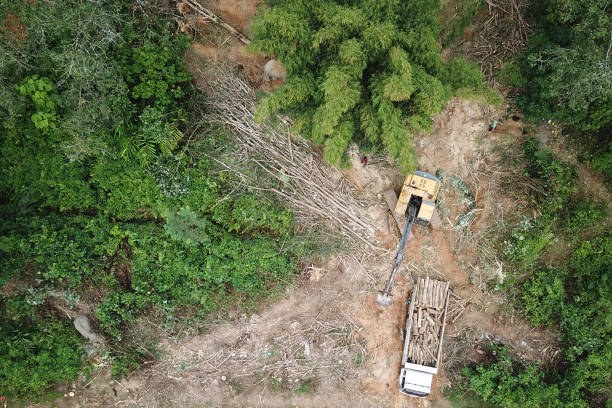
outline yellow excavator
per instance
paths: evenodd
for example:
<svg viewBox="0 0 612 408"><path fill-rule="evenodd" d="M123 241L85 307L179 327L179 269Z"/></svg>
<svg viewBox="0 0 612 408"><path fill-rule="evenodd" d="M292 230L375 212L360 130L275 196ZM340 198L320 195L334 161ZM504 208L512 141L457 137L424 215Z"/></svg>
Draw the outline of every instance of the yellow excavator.
<svg viewBox="0 0 612 408"><path fill-rule="evenodd" d="M415 173L407 176L402 187L401 193L394 206L393 212L396 220L406 217L407 221L390 276L384 289L377 294L376 302L383 306L388 307L392 299L391 289L397 272L401 264L407 242L412 230L413 224L424 226L429 225L434 215L438 195L441 183L439 179L433 175L429 173L421 171L416 171ZM391 191L394 199L396 194Z"/></svg>

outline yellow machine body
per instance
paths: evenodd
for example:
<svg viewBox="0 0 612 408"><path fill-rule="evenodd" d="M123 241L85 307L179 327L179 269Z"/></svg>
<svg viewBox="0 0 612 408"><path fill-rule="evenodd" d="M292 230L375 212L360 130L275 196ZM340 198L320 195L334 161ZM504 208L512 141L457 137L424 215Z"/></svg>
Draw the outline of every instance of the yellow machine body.
<svg viewBox="0 0 612 408"><path fill-rule="evenodd" d="M413 174L407 176L404 183L394 211L398 215L404 216L411 201L415 202L418 206L417 217L415 221L417 224L426 225L431 221L435 207L435 203L437 199L441 182L439 179L427 172L418 171Z"/></svg>

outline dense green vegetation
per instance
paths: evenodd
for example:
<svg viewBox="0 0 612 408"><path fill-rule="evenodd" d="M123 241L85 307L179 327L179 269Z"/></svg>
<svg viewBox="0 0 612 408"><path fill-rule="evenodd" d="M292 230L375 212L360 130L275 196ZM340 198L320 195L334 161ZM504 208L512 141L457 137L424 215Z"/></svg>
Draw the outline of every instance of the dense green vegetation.
<svg viewBox="0 0 612 408"><path fill-rule="evenodd" d="M608 183L612 185L612 91L612 18L609 1L585 0L547 0L534 2L528 16L533 19L536 30L525 53L516 57L514 62L507 62L506 69L499 74L504 81L520 90L520 94L516 99L517 105L532 120L553 118L578 131L576 148L583 151L584 160L606 175Z"/></svg>
<svg viewBox="0 0 612 408"><path fill-rule="evenodd" d="M292 213L272 201L235 188L230 175L217 170L209 156L222 152L229 145L222 132L192 133L188 151L183 134L194 121L190 106L198 104L198 95L192 89L189 76L184 70L182 53L189 40L174 34L172 23L148 14L134 13L130 2L93 2L86 0L64 0L52 2L20 2L2 5L0 20L10 13L18 15L25 30L24 38L3 31L0 55L2 129L0 139L0 325L5 338L0 348L0 390L10 398L41 395L52 383L72 380L86 362L85 343L63 311L85 304L95 307L94 326L106 339L115 375L124 374L155 352L135 345L129 332L141 315L155 309L173 323L176 307L190 305L191 317L198 318L223 306L250 306L287 282L295 266Z"/></svg>
<svg viewBox="0 0 612 408"><path fill-rule="evenodd" d="M537 33L532 37L523 62L526 85L525 95L520 100L520 106L526 112L536 117L552 117L584 131L595 131L605 127L612 123L612 67L610 63L610 47L612 43L612 19L608 9L608 2L589 0L562 1L558 0L547 0L534 3L532 16L537 16Z"/></svg>
<svg viewBox="0 0 612 408"><path fill-rule="evenodd" d="M438 40L441 29L439 3L435 1L360 0L348 1L324 0L311 2L294 0L272 2L271 7L263 10L254 21L252 50L275 56L287 66L287 84L262 98L256 115L261 120L279 112L292 115L295 120L294 130L324 147L326 160L335 165L346 160L346 150L353 141L365 151L385 150L398 161L403 172L413 171L417 162L411 140L411 134L432 128L434 116L438 114L453 92L469 90L484 91L483 78L477 66L462 59L446 62L441 58Z"/></svg>
<svg viewBox="0 0 612 408"><path fill-rule="evenodd" d="M467 380L466 388L491 405L497 407L567 407L598 406L604 403L609 393L609 383L612 370L612 280L612 235L609 231L608 203L592 202L577 186L575 168L556 158L550 151L540 148L536 139L528 138L524 144L525 174L535 182L525 197L543 213L538 219L524 218L511 232L505 243L505 254L513 269L504 283L505 290L516 299L516 307L536 326L552 326L557 328L561 350L560 358L547 371L512 360L506 349L492 346L489 359L482 365L464 370Z"/></svg>
<svg viewBox="0 0 612 408"><path fill-rule="evenodd" d="M529 188L520 195L539 216L524 216L513 225L500 248L512 269L501 288L514 301L514 305L534 326L551 326L557 334L561 351L556 361L546 368L530 365L513 358L505 348L492 345L485 361L479 366L465 369L466 383L455 390L460 394L468 390L487 407L567 407L604 406L609 395L612 366L612 284L610 280L612 269L612 237L610 233L609 204L591 199L590 186L578 186L576 167L561 160L534 138L527 138L523 147L523 172ZM608 2L585 0L561 1L534 2L529 14L536 30L525 53L508 62L499 76L505 84L513 86L518 92L515 102L528 118L535 121L551 118L570 128L564 133L583 161L604 174L609 184L612 179L612 146L610 136L612 129L612 67L610 63L612 23Z"/></svg>

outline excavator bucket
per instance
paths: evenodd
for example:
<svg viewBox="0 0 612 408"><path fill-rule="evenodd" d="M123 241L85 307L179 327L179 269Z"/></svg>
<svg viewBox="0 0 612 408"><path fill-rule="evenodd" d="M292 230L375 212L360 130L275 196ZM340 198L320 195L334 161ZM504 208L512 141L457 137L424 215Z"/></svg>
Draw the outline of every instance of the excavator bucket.
<svg viewBox="0 0 612 408"><path fill-rule="evenodd" d="M390 293L383 291L378 291L376 299L376 303L382 306L387 307L389 306L392 298L392 296Z"/></svg>

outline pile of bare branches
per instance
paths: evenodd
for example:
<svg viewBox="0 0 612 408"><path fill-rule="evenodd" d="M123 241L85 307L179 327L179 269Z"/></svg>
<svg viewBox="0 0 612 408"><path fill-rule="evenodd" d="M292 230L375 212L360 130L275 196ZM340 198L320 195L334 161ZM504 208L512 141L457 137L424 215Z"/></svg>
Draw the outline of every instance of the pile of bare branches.
<svg viewBox="0 0 612 408"><path fill-rule="evenodd" d="M450 324L454 324L464 312L467 306L472 300L468 298L463 298L459 296L452 292L451 293L449 299L447 314L447 320Z"/></svg>
<svg viewBox="0 0 612 408"><path fill-rule="evenodd" d="M321 222L352 241L360 242L363 249L373 252L382 250L375 237L373 228L366 220L364 213L366 208L375 202L355 193L354 189L338 169L325 163L309 143L300 137L292 135L287 120L282 120L278 127L273 127L269 124L256 124L253 119L256 98L254 90L243 80L226 68L219 67L214 73L207 75L209 88L205 90L210 113L210 120L231 130L235 136L235 140L242 149L237 149L230 160L219 162L222 166L238 175L242 183L252 189L270 191L288 202L302 225L309 227Z"/></svg>
<svg viewBox="0 0 612 408"><path fill-rule="evenodd" d="M494 80L494 75L501 67L504 62L509 60L512 56L524 50L527 45L527 41L532 30L524 17L526 10L531 5L531 0L486 0L489 12L477 18L474 24L476 28L472 38L463 38L460 42L458 49L459 53L470 57L479 62L482 70L490 80Z"/></svg>
<svg viewBox="0 0 612 408"><path fill-rule="evenodd" d="M273 380L279 388L293 389L299 386L300 382L316 379L345 384L349 389L355 383L351 381L346 382L342 381L354 377L355 365L367 359L367 350L354 336L360 327L350 317L339 311L340 315L331 321L321 320L314 317L301 323L295 322L280 335L270 338L264 343L253 342L248 332L244 333L237 344L225 346L214 353L189 362L174 360L168 360L152 368L150 372L176 371L183 376L195 377L204 383L212 378L219 378L247 386L252 386Z"/></svg>

